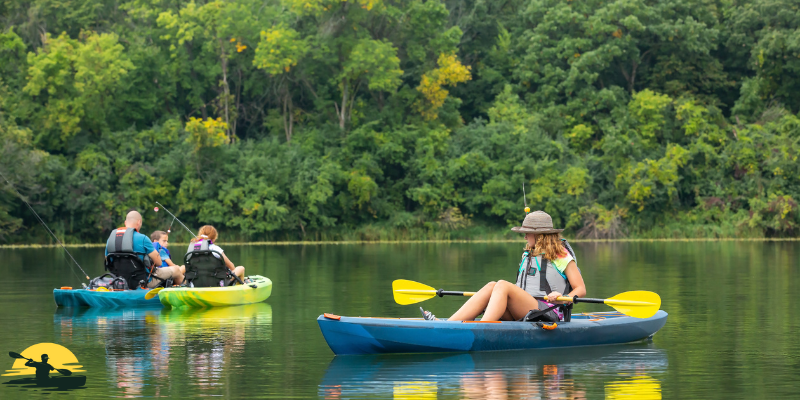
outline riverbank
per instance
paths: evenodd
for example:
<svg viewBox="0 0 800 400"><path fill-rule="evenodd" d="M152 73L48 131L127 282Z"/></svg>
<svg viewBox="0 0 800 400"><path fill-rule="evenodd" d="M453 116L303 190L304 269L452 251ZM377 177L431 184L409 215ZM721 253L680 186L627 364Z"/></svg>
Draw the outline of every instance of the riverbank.
<svg viewBox="0 0 800 400"><path fill-rule="evenodd" d="M396 240L356 241L265 241L243 242L225 242L224 246L283 246L306 245L346 245L369 244L398 244L431 243L504 243L521 242L521 239L499 239L483 240ZM635 238L613 239L576 239L566 238L570 243L616 243L639 242L769 242L800 241L800 238ZM57 244L6 244L0 245L0 249L46 248L61 247ZM83 244L65 244L64 247L75 248L90 248L105 247L106 243L85 243ZM189 242L172 242L173 245L187 245Z"/></svg>

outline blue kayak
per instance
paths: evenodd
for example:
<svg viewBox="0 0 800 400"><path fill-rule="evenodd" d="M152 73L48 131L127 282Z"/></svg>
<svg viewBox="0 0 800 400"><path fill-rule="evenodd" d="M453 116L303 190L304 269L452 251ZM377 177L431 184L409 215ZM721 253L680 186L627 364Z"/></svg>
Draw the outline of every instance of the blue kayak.
<svg viewBox="0 0 800 400"><path fill-rule="evenodd" d="M123 307L127 308L138 307L162 307L157 295L151 300L145 300L144 296L150 289L140 289L126 290L102 291L82 289L54 289L53 293L55 301L58 307L91 307L112 308Z"/></svg>
<svg viewBox="0 0 800 400"><path fill-rule="evenodd" d="M668 314L660 310L654 316L644 319L629 317L617 312L606 312L573 314L570 322L559 322L554 330L545 330L536 323L511 321L497 322L467 321L461 322L439 321L427 321L420 319L403 319L348 317L323 314L317 320L323 335L329 346L336 355L355 354L445 352L457 352L554 348L615 344L633 342L649 338L665 325Z"/></svg>

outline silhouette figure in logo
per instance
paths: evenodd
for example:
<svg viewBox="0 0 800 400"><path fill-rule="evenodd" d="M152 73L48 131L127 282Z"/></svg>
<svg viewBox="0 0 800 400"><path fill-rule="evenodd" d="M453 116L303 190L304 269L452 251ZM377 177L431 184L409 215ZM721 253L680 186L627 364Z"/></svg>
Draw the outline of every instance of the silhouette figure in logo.
<svg viewBox="0 0 800 400"><path fill-rule="evenodd" d="M41 358L42 362L36 362L29 358L25 365L25 366L34 367L36 370L36 380L49 380L49 371L57 370L47 362L50 357L46 354L42 354Z"/></svg>
<svg viewBox="0 0 800 400"><path fill-rule="evenodd" d="M16 359L23 359L27 360L24 366L32 367L36 369L35 378L28 378L18 379L6 382L3 384L16 385L28 385L32 384L42 387L56 387L59 389L72 389L84 387L86 380L86 376L72 376L72 371L66 369L56 368L49 364L49 356L46 354L42 354L40 363L14 352L9 352L9 356ZM50 371L57 371L63 376L51 377L49 376Z"/></svg>

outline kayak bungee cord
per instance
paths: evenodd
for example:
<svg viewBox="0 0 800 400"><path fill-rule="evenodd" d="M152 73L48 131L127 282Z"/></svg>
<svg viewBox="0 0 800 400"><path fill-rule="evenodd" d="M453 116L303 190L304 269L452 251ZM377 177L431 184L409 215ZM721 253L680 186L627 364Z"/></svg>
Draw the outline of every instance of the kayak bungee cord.
<svg viewBox="0 0 800 400"><path fill-rule="evenodd" d="M173 222L173 224L176 219L186 230L186 231L196 238L198 237L190 230L189 229L185 224L184 225L180 219L179 219L164 206L160 203L157 200L155 203L162 207L168 214L174 218ZM158 208L156 207L154 211L158 213ZM170 224L171 228L172 224Z"/></svg>
<svg viewBox="0 0 800 400"><path fill-rule="evenodd" d="M61 242L45 223L28 202L24 198L21 194L15 187L6 177L4 174L0 173L0 174L8 184L25 204L26 204L39 221L46 229L56 241L64 250L69 256L75 264L81 271L84 275L87 280L91 279L82 268L79 264L69 252L62 242Z"/></svg>

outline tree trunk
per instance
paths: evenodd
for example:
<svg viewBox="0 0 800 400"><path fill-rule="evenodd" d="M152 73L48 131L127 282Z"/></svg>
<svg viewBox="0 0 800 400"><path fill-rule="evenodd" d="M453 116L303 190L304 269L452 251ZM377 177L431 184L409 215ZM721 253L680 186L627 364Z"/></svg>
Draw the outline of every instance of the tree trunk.
<svg viewBox="0 0 800 400"><path fill-rule="evenodd" d="M293 105L291 95L288 90L284 90L283 103L283 121L287 143L290 144L293 131Z"/></svg>
<svg viewBox="0 0 800 400"><path fill-rule="evenodd" d="M346 112L348 101L348 87L347 83L344 78L342 81L342 98L341 105L337 111L339 117L339 121L340 129L343 130L345 129L345 122L347 114Z"/></svg>
<svg viewBox="0 0 800 400"><path fill-rule="evenodd" d="M217 39L220 46L221 54L221 64L223 77L222 82L223 90L223 94L224 112L225 122L227 127L226 132L231 143L232 141L232 133L230 121L229 102L230 93L227 78L227 59L223 43L221 39Z"/></svg>

